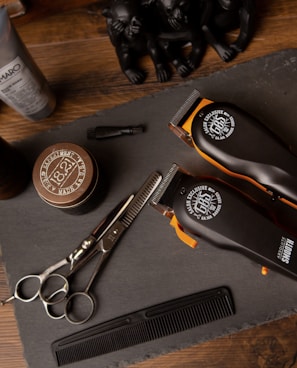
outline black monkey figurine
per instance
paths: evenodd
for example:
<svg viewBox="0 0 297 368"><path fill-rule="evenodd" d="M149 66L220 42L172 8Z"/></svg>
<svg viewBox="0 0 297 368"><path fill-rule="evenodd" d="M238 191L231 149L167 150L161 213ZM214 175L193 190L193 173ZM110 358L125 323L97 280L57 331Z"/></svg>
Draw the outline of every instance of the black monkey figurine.
<svg viewBox="0 0 297 368"><path fill-rule="evenodd" d="M232 60L236 55L238 53L244 51L251 39L254 32L255 22L255 0L212 0L213 15L204 21L202 28L208 42L216 51L223 61L227 62ZM224 40L224 33L231 30L239 28L239 33L237 39L229 45Z"/></svg>
<svg viewBox="0 0 297 368"><path fill-rule="evenodd" d="M175 67L178 73L183 77L188 76L192 71L198 67L202 58L204 51L201 25L200 22L201 14L204 10L200 5L200 0L142 0L142 4L150 14L150 18L152 23L152 30L158 43L162 48L168 59ZM183 54L183 46L190 43L191 47L191 51L186 60Z"/></svg>
<svg viewBox="0 0 297 368"><path fill-rule="evenodd" d="M207 43L213 47L224 62L232 61L236 54L245 50L253 35L255 22L255 0L110 0L110 5L103 10L103 14L106 18L107 32L114 47L122 70L132 84L139 84L144 82L146 74L138 65L139 58L146 54L150 55L154 65L158 81L163 82L169 81L171 74L167 64L171 63L182 77L186 77L199 66ZM229 45L225 39L226 33L239 27L237 39ZM190 52L186 51L185 45L190 45Z"/></svg>
<svg viewBox="0 0 297 368"><path fill-rule="evenodd" d="M144 82L146 76L145 72L138 67L137 62L139 57L149 53L154 64L158 81L165 82L170 78L170 73L164 60L161 52L155 40L146 29L141 12L139 1L135 0L112 0L110 6L103 10L103 15L106 17L107 29L111 42L115 48L122 71L127 77L132 84L140 84Z"/></svg>

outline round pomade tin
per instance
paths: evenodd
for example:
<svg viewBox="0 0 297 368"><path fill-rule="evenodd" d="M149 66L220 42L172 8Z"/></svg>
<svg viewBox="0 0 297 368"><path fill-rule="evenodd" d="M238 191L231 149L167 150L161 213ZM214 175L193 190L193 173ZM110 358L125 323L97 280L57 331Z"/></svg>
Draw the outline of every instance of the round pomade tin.
<svg viewBox="0 0 297 368"><path fill-rule="evenodd" d="M46 148L39 156L34 164L33 173L33 183L38 194L45 202L53 206L63 209L77 208L89 201L98 186L99 176L99 170L96 161L93 157L87 150L80 146L72 143L58 143Z"/></svg>

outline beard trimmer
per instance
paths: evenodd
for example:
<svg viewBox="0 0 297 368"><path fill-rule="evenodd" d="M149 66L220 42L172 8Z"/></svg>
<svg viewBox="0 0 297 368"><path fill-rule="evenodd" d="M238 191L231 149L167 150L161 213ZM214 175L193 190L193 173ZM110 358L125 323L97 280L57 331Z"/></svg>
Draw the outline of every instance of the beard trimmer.
<svg viewBox="0 0 297 368"><path fill-rule="evenodd" d="M169 127L175 134L198 152L206 160L227 174L249 181L257 187L271 195L273 199L279 199L297 210L297 178L296 173L297 159L276 135L275 135L259 121L234 105L222 102L215 102L201 97L199 91L194 90L169 123Z"/></svg>
<svg viewBox="0 0 297 368"><path fill-rule="evenodd" d="M173 164L156 191L150 204L165 216L171 219L170 223L174 228L179 238L185 243L193 248L197 246L199 237L216 246L237 251L243 254L268 269L272 269L297 279L297 252L296 245L297 239L276 225L257 207L256 203L229 185L219 180L213 178L199 179L182 170L178 165Z"/></svg>

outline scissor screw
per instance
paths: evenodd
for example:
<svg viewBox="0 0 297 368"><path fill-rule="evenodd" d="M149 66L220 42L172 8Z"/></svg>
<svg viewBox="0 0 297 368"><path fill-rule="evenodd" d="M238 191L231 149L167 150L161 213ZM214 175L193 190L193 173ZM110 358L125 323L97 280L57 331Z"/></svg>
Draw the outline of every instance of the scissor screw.
<svg viewBox="0 0 297 368"><path fill-rule="evenodd" d="M88 240L84 240L82 244L82 248L85 249L87 248L90 243L90 241Z"/></svg>

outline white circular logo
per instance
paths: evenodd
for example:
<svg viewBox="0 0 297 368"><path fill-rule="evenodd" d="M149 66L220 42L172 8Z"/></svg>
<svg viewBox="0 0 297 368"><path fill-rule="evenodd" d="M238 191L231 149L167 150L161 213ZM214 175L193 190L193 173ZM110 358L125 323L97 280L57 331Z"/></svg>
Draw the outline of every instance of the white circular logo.
<svg viewBox="0 0 297 368"><path fill-rule="evenodd" d="M231 136L234 130L235 126L235 122L233 117L227 112L221 109L215 110L210 112L204 117L203 124L203 129L205 133L215 140L223 140Z"/></svg>
<svg viewBox="0 0 297 368"><path fill-rule="evenodd" d="M76 191L83 183L86 175L86 167L85 163L79 154L71 150L62 150L64 149L55 151L46 157L41 166L40 171L40 179L44 188L49 192L59 196L67 195Z"/></svg>
<svg viewBox="0 0 297 368"><path fill-rule="evenodd" d="M207 185L199 185L192 189L187 196L186 203L186 207L189 213L195 217L199 220L210 220L217 216L221 209L222 205L222 199L220 193L213 188Z"/></svg>

